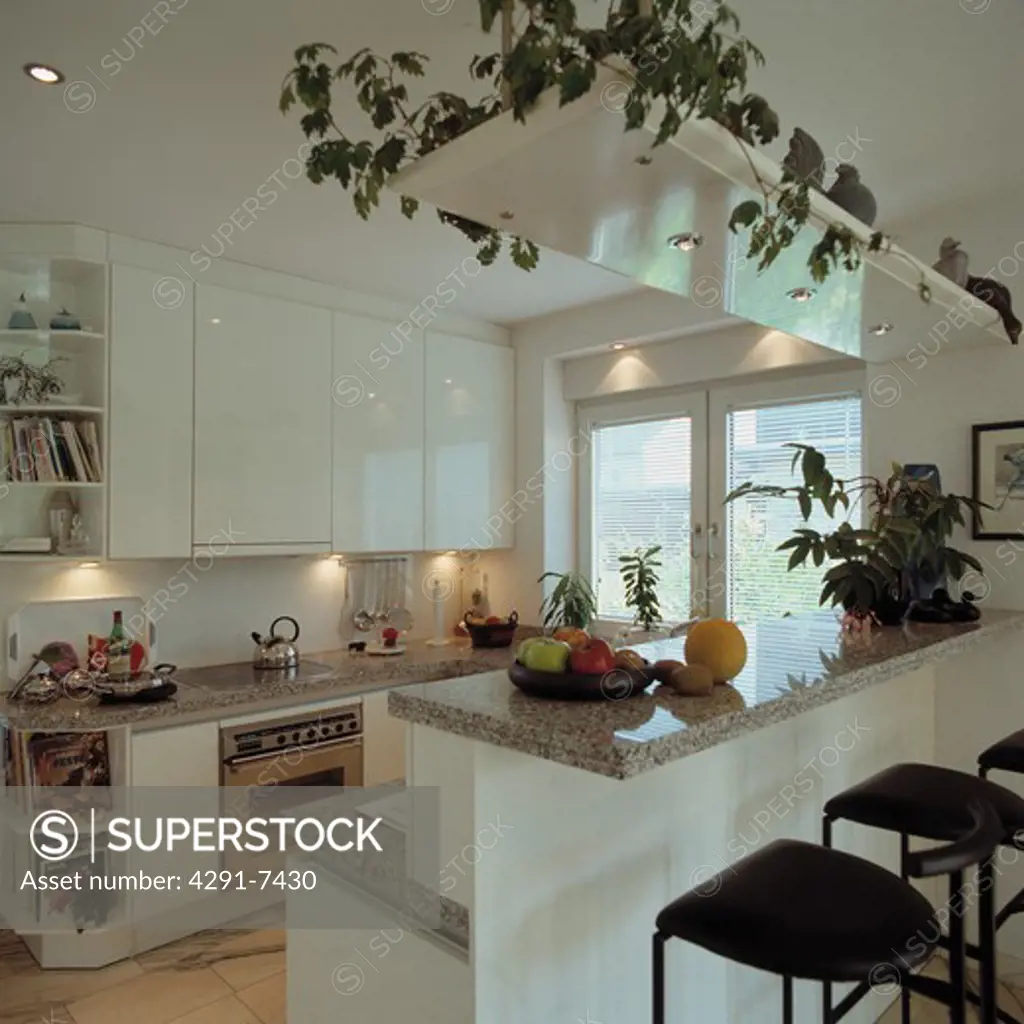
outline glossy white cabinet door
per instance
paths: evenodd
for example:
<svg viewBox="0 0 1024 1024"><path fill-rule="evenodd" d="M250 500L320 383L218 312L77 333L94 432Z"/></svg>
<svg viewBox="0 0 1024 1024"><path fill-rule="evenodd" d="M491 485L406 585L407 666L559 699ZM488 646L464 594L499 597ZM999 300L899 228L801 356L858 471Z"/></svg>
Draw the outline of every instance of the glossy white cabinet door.
<svg viewBox="0 0 1024 1024"><path fill-rule="evenodd" d="M168 295L161 293L163 306L153 298L164 277L156 272L114 264L111 273L109 488L109 550L111 559L147 559L189 557L192 551L193 309L193 288L190 282L181 286L180 303L168 305Z"/></svg>
<svg viewBox="0 0 1024 1024"><path fill-rule="evenodd" d="M416 551L424 549L424 356L422 334L418 329L406 337L392 323L345 313L334 313L333 420L334 442L333 467L333 549L342 552Z"/></svg>
<svg viewBox="0 0 1024 1024"><path fill-rule="evenodd" d="M426 346L426 546L428 550L468 549L512 546L513 540L513 427L513 349L428 331Z"/></svg>
<svg viewBox="0 0 1024 1024"><path fill-rule="evenodd" d="M195 544L203 544L228 530L247 553L258 553L258 545L275 546L275 551L306 545L329 545L331 533L331 312L259 295L200 283L196 296L195 439Z"/></svg>

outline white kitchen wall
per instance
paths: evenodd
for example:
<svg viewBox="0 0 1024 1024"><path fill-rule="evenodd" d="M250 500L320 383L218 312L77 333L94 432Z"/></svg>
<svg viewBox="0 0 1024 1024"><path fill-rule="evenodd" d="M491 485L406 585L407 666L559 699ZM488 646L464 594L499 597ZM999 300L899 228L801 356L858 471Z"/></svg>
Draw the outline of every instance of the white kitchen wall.
<svg viewBox="0 0 1024 1024"><path fill-rule="evenodd" d="M249 660L252 653L251 631L266 632L272 620L281 614L293 615L301 624L300 648L304 655L343 647L351 637L347 618L342 618L346 571L334 559L301 557L208 559L201 557L192 561L114 562L91 568L50 566L30 564L4 566L0 572L0 629L5 628L7 618L26 602L85 597L136 596L148 603L158 630L159 658L184 667ZM414 618L412 637L430 637L433 626L433 604L427 597L432 579L438 578L449 595L444 607L449 632L463 612L460 561L446 556L416 555L411 556L407 595L408 607ZM476 578L470 575L465 585L466 601ZM482 573L488 557L482 556L475 571ZM79 643L85 638L53 638ZM0 680L5 674L5 662L0 662Z"/></svg>

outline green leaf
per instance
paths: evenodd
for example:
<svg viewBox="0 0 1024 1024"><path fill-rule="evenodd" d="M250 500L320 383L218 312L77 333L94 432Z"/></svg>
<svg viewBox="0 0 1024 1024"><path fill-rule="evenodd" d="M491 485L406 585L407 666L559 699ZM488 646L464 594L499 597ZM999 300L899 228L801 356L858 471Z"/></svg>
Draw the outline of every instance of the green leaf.
<svg viewBox="0 0 1024 1024"><path fill-rule="evenodd" d="M419 207L419 200L413 197L403 195L401 198L401 212L407 219L412 219Z"/></svg>
<svg viewBox="0 0 1024 1024"><path fill-rule="evenodd" d="M290 83L282 89L279 100L279 109L282 114L286 114L296 100L293 88Z"/></svg>
<svg viewBox="0 0 1024 1024"><path fill-rule="evenodd" d="M728 224L729 229L735 234L739 228L750 227L762 213L762 205L755 200L746 200L735 207L732 212Z"/></svg>
<svg viewBox="0 0 1024 1024"><path fill-rule="evenodd" d="M801 490L797 496L801 514L805 522L810 518L812 510L812 505L810 495L805 491Z"/></svg>

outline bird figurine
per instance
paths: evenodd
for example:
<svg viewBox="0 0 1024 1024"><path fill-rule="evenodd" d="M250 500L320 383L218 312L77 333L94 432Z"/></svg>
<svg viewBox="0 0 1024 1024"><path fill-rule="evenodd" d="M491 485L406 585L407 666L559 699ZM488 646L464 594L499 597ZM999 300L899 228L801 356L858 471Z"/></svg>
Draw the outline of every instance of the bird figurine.
<svg viewBox="0 0 1024 1024"><path fill-rule="evenodd" d="M1022 329L1022 323L1015 315L1012 308L1012 297L1006 285L988 277L975 277L967 275L965 289L984 302L999 314L1011 344L1017 345Z"/></svg>
<svg viewBox="0 0 1024 1024"><path fill-rule="evenodd" d="M968 277L968 254L959 248L960 242L948 236L940 244L940 259L933 264L933 269L962 288L966 288Z"/></svg>
<svg viewBox="0 0 1024 1024"><path fill-rule="evenodd" d="M823 183L825 159L821 147L811 135L801 128L796 127L790 139L788 152L783 161L783 167L792 173L797 180L803 181L820 191L823 189Z"/></svg>
<svg viewBox="0 0 1024 1024"><path fill-rule="evenodd" d="M843 209L869 226L873 225L877 214L877 202L872 192L861 181L858 169L851 164L840 164L837 168L837 179L826 194L834 202Z"/></svg>

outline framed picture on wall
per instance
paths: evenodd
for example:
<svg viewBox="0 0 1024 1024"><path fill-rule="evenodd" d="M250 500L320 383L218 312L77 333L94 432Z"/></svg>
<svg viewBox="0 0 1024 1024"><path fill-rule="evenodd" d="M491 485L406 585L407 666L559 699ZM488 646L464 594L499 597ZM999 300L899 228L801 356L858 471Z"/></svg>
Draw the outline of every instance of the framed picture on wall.
<svg viewBox="0 0 1024 1024"><path fill-rule="evenodd" d="M973 497L990 505L991 509L983 511L983 523L975 515L972 527L972 536L976 539L1016 539L1024 536L1024 420L975 425L972 429L973 439L972 467L973 473Z"/></svg>

